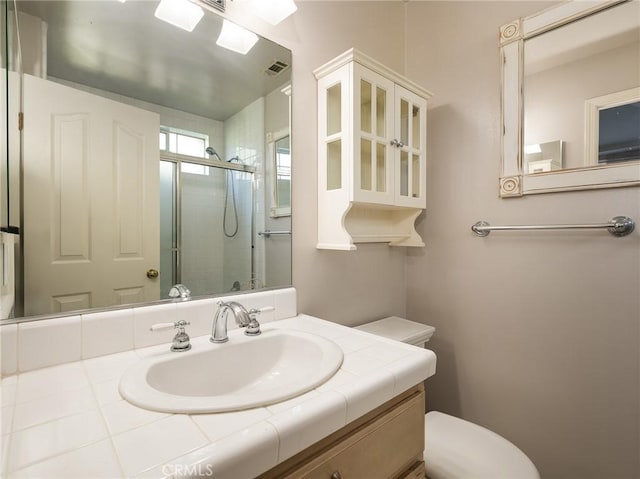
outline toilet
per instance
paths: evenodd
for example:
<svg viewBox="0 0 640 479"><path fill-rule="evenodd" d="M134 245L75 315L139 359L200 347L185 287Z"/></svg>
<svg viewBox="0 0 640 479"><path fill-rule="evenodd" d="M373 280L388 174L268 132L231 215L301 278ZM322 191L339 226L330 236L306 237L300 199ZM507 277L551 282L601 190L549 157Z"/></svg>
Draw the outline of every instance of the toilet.
<svg viewBox="0 0 640 479"><path fill-rule="evenodd" d="M483 427L456 417L436 411L430 411L425 416L425 445L424 458L427 477L431 479L456 479L473 478L496 479L539 479L539 473L530 459L515 445L499 435ZM424 347L434 333L436 328L394 316L371 322L354 328L370 333L416 346Z"/></svg>

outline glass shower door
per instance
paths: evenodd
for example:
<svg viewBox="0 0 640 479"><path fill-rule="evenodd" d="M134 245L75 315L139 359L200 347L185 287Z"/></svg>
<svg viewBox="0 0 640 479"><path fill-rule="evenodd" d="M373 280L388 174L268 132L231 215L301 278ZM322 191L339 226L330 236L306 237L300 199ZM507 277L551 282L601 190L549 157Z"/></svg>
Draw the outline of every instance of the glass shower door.
<svg viewBox="0 0 640 479"><path fill-rule="evenodd" d="M173 221L173 229L176 242L172 275L162 274L165 279L168 275L173 281L185 284L191 291L192 297L249 288L252 281L253 263L252 252L253 208L253 173L182 161L173 164L177 171L174 180L176 194L171 203L162 201L161 235L163 239L162 252L170 251L171 237L162 225L170 222L171 204L176 215ZM162 190L168 195L169 187ZM167 291L163 283L163 295ZM164 257L170 258L168 252Z"/></svg>

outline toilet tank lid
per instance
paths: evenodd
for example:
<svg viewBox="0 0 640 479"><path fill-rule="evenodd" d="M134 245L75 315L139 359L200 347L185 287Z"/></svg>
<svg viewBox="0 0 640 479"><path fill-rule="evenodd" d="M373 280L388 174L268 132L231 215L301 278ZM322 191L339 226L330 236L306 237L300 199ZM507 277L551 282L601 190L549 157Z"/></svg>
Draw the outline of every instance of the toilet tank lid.
<svg viewBox="0 0 640 479"><path fill-rule="evenodd" d="M435 327L419 323L395 316L391 316L379 320L364 324L355 328L370 333L409 344L420 345L429 340L435 331Z"/></svg>

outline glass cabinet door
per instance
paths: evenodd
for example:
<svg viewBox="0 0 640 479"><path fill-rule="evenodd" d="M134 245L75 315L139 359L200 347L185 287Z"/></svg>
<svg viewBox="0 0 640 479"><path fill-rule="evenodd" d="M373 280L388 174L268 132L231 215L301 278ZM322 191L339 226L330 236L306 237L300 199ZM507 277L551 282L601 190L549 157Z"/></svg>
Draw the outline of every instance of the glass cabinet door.
<svg viewBox="0 0 640 479"><path fill-rule="evenodd" d="M393 101L394 87L393 83L379 75L354 63L354 123L355 127L354 136L354 201L384 204L392 204L394 199L393 190L393 152L390 143L394 128L393 117Z"/></svg>
<svg viewBox="0 0 640 479"><path fill-rule="evenodd" d="M396 98L395 103L396 115L395 119L396 135L393 141L397 156L395 175L395 205L423 208L427 205L425 193L426 180L426 101L402 87L395 85Z"/></svg>

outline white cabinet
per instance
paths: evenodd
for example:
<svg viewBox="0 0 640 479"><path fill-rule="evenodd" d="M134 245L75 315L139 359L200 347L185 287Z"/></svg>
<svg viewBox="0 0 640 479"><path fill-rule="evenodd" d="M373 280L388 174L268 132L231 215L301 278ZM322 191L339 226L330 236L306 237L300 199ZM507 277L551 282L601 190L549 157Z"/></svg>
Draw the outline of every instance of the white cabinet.
<svg viewBox="0 0 640 479"><path fill-rule="evenodd" d="M427 101L431 93L356 50L351 49L315 71L318 87L318 249L355 250L355 243L372 242L386 242L394 246L425 246L414 227L415 219L426 206L426 113Z"/></svg>

